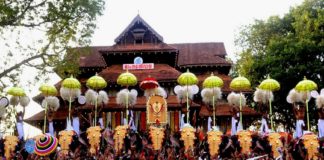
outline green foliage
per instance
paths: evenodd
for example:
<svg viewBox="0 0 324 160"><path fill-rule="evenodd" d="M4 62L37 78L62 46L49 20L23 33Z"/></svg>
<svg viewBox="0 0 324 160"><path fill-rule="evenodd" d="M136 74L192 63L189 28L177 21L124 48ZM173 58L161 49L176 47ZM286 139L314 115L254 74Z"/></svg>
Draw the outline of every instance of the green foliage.
<svg viewBox="0 0 324 160"><path fill-rule="evenodd" d="M282 87L279 91L275 93L274 111L277 112L277 120L282 119L287 122L289 127L292 127L293 118L291 105L286 102L286 98L290 89L294 88L297 83L302 80L304 76L316 82L320 88L324 87L324 69L323 65L324 57L324 0L306 0L303 4L294 8L291 8L290 12L282 17L274 16L265 21L261 20L257 20L253 24L243 27L239 36L236 40L236 44L242 47L242 51L236 67L239 73L249 78L255 87L265 78L268 73L272 78L277 80L281 83ZM314 114L315 106L311 105L310 112ZM316 114L311 122L315 124Z"/></svg>
<svg viewBox="0 0 324 160"><path fill-rule="evenodd" d="M89 44L91 35L96 27L95 22L97 17L102 14L104 7L104 0L26 0L0 0L0 41L4 43L0 44L3 63L0 64L0 90L12 83L19 83L21 73L22 69L31 68L37 69L39 74L35 79L39 81L41 75L53 72L53 67L57 67L63 63L69 63L64 60L64 55L68 48L78 46L85 46ZM73 65L69 65L67 70L77 70L76 60ZM74 58L78 58L77 54Z"/></svg>

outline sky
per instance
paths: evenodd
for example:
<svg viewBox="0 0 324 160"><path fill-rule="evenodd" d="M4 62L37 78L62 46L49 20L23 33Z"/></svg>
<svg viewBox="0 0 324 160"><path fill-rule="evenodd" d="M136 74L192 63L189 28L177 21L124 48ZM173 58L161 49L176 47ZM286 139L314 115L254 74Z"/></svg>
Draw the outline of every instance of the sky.
<svg viewBox="0 0 324 160"><path fill-rule="evenodd" d="M302 4L302 0L213 0L165 0L161 1L153 0L107 0L105 6L105 10L102 16L97 19L97 28L94 33L91 46L105 46L114 44L114 40L128 25L132 20L138 14L155 30L164 37L164 43L184 43L207 42L224 42L229 59L236 60L235 53L239 52L239 48L234 46L234 41L241 27L252 23L256 19L266 19L270 16L276 15L281 16L288 12L291 7ZM26 110L25 118L29 117L43 109L38 104L32 103ZM53 75L53 77L49 83L55 84L59 80L58 77ZM29 126L26 130L34 132L32 133L26 133L31 136L37 133ZM35 89L35 93L30 93L31 97L37 95L39 90ZM31 73L24 73L29 75Z"/></svg>
<svg viewBox="0 0 324 160"><path fill-rule="evenodd" d="M178 43L211 42L224 42L229 58L234 59L236 58L234 54L240 50L234 46L234 40L241 26L251 24L256 19L266 19L270 16L277 15L282 16L289 11L290 7L301 4L303 0L214 0L205 0L201 1L195 0L165 0L161 1L151 0L110 0L105 4L106 8L103 15L98 20L97 24L98 28L95 33L92 39L92 45L113 45L115 39L127 26L138 13L153 29L163 36L165 43Z"/></svg>

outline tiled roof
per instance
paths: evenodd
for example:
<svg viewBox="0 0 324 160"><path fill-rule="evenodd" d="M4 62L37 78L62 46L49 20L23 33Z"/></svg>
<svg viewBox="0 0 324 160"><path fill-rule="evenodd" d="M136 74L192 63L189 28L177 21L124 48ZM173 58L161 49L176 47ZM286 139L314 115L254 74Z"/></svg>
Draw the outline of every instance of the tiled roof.
<svg viewBox="0 0 324 160"><path fill-rule="evenodd" d="M128 44L118 45L114 45L110 47L104 48L104 49L100 51L105 53L110 52L123 52L140 51L173 51L177 51L177 49L172 46L169 45L164 43L153 44L151 43L144 43L142 44Z"/></svg>
<svg viewBox="0 0 324 160"><path fill-rule="evenodd" d="M99 47L93 46L91 47L77 48L73 48L80 52L85 56L82 56L80 57L79 62L79 66L82 67L106 67L107 65L100 52L98 51L103 50L104 50L111 47Z"/></svg>
<svg viewBox="0 0 324 160"><path fill-rule="evenodd" d="M140 70L130 70L128 71L132 73L137 77L138 81L143 81L144 79L145 78L149 76L149 75L155 78L159 81L172 80L176 80L177 78L181 73L177 70L170 66L166 64L154 64L154 69ZM113 65L111 66L106 68L101 72L98 74L104 78L105 79L110 81L108 82L116 82L118 77L121 73L125 72L125 70L123 70L122 65Z"/></svg>
<svg viewBox="0 0 324 160"><path fill-rule="evenodd" d="M169 44L172 46L178 49L179 50L178 61L178 65L181 66L186 66L205 65L214 65L231 66L231 63L230 63L224 59L227 53L226 54L225 48L223 43L209 42L211 43L189 43Z"/></svg>

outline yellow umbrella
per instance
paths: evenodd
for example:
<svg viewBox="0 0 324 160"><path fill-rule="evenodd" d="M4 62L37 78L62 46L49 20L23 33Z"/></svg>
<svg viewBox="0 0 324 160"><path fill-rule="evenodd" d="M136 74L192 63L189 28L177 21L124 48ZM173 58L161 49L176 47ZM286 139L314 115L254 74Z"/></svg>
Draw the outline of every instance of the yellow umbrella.
<svg viewBox="0 0 324 160"><path fill-rule="evenodd" d="M23 97L21 96L26 96L25 92L22 88L18 87L11 87L7 92L8 94L14 96L18 96Z"/></svg>
<svg viewBox="0 0 324 160"><path fill-rule="evenodd" d="M307 79L305 76L304 79L298 83L295 87L295 90L299 92L306 92L307 96L306 100L305 100L307 116L307 126L309 131L310 129L309 119L308 104L308 95L310 91L318 89L317 88L317 84L314 82L310 80L307 80Z"/></svg>
<svg viewBox="0 0 324 160"><path fill-rule="evenodd" d="M128 87L129 86L135 86L137 83L137 79L135 75L129 72L128 73L128 69L126 72L119 75L117 79L117 84L119 84L119 85Z"/></svg>
<svg viewBox="0 0 324 160"><path fill-rule="evenodd" d="M88 87L95 90L102 89L106 87L107 85L107 83L104 78L101 77L96 74L96 75L89 78L86 83L87 87ZM97 122L96 124L97 112L97 97L95 100L95 117L94 121L95 121L94 123L96 126Z"/></svg>
<svg viewBox="0 0 324 160"><path fill-rule="evenodd" d="M224 84L222 79L217 76L214 76L212 72L211 75L204 80L203 83L203 88L210 88L219 87L223 87Z"/></svg>
<svg viewBox="0 0 324 160"><path fill-rule="evenodd" d="M126 72L121 74L121 75L118 76L117 80L117 84L119 84L119 85L128 87L129 86L135 86L137 83L137 79L135 75L131 73L126 70ZM128 124L128 95L127 93L126 100L126 120Z"/></svg>
<svg viewBox="0 0 324 160"><path fill-rule="evenodd" d="M44 96L56 96L57 94L57 90L55 86L46 84L43 84L39 89Z"/></svg>
<svg viewBox="0 0 324 160"><path fill-rule="evenodd" d="M248 79L244 77L240 76L235 78L231 81L230 85L230 89L238 91L246 90L250 89L251 85Z"/></svg>
<svg viewBox="0 0 324 160"><path fill-rule="evenodd" d="M183 73L178 77L177 81L180 85L184 86L185 85L196 85L198 83L198 79L194 74L189 71L189 70L188 68L187 72Z"/></svg>
<svg viewBox="0 0 324 160"><path fill-rule="evenodd" d="M259 86L260 89L265 90L270 92L279 90L280 89L280 85L278 81L275 80L270 78L270 76L267 76L269 77L265 80L263 80ZM269 97L269 102L270 114L271 128L273 131L273 122L272 109L271 100L270 98L272 97Z"/></svg>
<svg viewBox="0 0 324 160"><path fill-rule="evenodd" d="M214 88L219 87L219 88L223 87L224 82L223 81L222 79L217 76L214 76L212 72L211 74L212 75L208 77L204 80L203 84L203 88L212 88L214 93ZM212 107L213 105L213 122L214 126L216 126L215 109L215 97L213 92Z"/></svg>
<svg viewBox="0 0 324 160"><path fill-rule="evenodd" d="M105 79L100 76L99 77L96 73L96 75L89 78L86 83L86 86L89 88L96 90L105 88L107 85L107 83Z"/></svg>
<svg viewBox="0 0 324 160"><path fill-rule="evenodd" d="M81 88L81 84L80 83L77 79L73 78L73 76L69 77L71 78L67 78L63 80L62 85L63 87L71 89L79 89Z"/></svg>
<svg viewBox="0 0 324 160"><path fill-rule="evenodd" d="M46 84L43 84L39 89L44 96L56 96L57 94L57 88L56 90L55 86ZM44 134L46 130L46 123L47 107L47 102L45 102L45 108L44 113L45 111L44 120L44 124L43 126L44 130Z"/></svg>
<svg viewBox="0 0 324 160"><path fill-rule="evenodd" d="M69 78L64 79L62 83L62 87L70 89L71 92L71 89L80 89L81 87L81 86L80 82L71 75L71 77ZM71 120L71 108L72 98L70 94L69 103L69 120Z"/></svg>
<svg viewBox="0 0 324 160"><path fill-rule="evenodd" d="M230 89L238 91L240 91L240 123L242 123L242 101L241 99L242 95L241 91L243 90L247 90L250 89L251 85L248 79L242 76L240 76L235 78L231 81L230 85Z"/></svg>
<svg viewBox="0 0 324 160"><path fill-rule="evenodd" d="M198 82L198 78L194 74L189 71L189 69L187 69L187 72L183 73L178 77L177 82L182 86L187 86L187 87L190 85L196 85ZM188 87L187 89L186 97L187 107L187 123L189 123L189 98Z"/></svg>

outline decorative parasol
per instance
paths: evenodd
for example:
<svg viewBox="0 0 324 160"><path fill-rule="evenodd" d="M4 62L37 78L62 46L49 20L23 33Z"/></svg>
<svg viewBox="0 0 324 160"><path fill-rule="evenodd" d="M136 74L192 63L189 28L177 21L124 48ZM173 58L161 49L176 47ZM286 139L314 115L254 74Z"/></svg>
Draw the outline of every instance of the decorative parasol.
<svg viewBox="0 0 324 160"><path fill-rule="evenodd" d="M135 75L129 72L128 73L128 69L126 72L119 75L117 79L117 84L119 85L128 87L129 86L135 86L137 83L137 79Z"/></svg>
<svg viewBox="0 0 324 160"><path fill-rule="evenodd" d="M6 92L10 95L19 97L26 96L25 92L22 88L18 87L12 87Z"/></svg>
<svg viewBox="0 0 324 160"><path fill-rule="evenodd" d="M45 134L46 128L46 119L48 104L46 97L51 96L56 96L57 94L57 88L56 90L55 86L46 84L44 84L40 86L39 91L41 91L42 95L45 96L44 103L45 103L44 108L45 108L44 111L45 112L44 117L44 122L43 131Z"/></svg>
<svg viewBox="0 0 324 160"><path fill-rule="evenodd" d="M188 68L187 71L188 72L183 73L178 77L177 81L181 86L185 86L187 87L186 94L187 111L187 123L189 123L189 99L188 86L191 85L196 85L198 83L198 79L195 74L191 73Z"/></svg>
<svg viewBox="0 0 324 160"><path fill-rule="evenodd" d="M44 96L56 96L57 94L57 90L55 86L46 84L43 84L39 89Z"/></svg>
<svg viewBox="0 0 324 160"><path fill-rule="evenodd" d="M44 136L40 138L36 141L35 146L35 153L40 156L46 156L54 152L55 151L58 144L58 142L57 138L51 136L46 134L47 135L42 135Z"/></svg>
<svg viewBox="0 0 324 160"><path fill-rule="evenodd" d="M135 86L137 83L137 79L135 75L131 73L126 70L126 72L119 75L117 79L117 84L123 86L125 86L126 87L128 92L129 92L128 89L129 86ZM128 96L129 96L127 92L126 97L126 120L128 124L128 107L129 105L128 100Z"/></svg>
<svg viewBox="0 0 324 160"><path fill-rule="evenodd" d="M214 76L212 72L211 75L204 80L203 84L203 88L207 88L212 89L212 98L213 114L213 122L214 126L216 126L215 109L215 90L216 88L220 88L223 87L223 83L224 84L222 79L217 76Z"/></svg>
<svg viewBox="0 0 324 160"><path fill-rule="evenodd" d="M273 79L272 80L268 74L268 78L265 80L263 80L259 86L260 89L265 90L269 92L276 91L280 89L280 85L279 82ZM271 102L271 96L269 96L269 103L270 113L271 129L274 130L273 125L272 107Z"/></svg>
<svg viewBox="0 0 324 160"><path fill-rule="evenodd" d="M78 95L79 97L81 85L80 82L71 75L71 77L69 78L64 79L62 83L62 86L60 91L61 95L62 98L68 100L69 102L69 120L71 120L71 107L72 99L76 98Z"/></svg>
<svg viewBox="0 0 324 160"><path fill-rule="evenodd" d="M69 78L64 79L62 83L62 86L66 88L73 89L80 89L81 87L81 86L80 82L71 75L71 77Z"/></svg>
<svg viewBox="0 0 324 160"><path fill-rule="evenodd" d="M89 78L86 83L87 87L92 89L97 90L105 88L107 85L107 83L105 79L100 76L99 77L96 73L96 75Z"/></svg>
<svg viewBox="0 0 324 160"><path fill-rule="evenodd" d="M107 83L104 78L101 77L96 74L96 75L89 78L86 83L87 87L96 91L104 88L107 86ZM94 127L97 123L96 124L97 117L97 109L98 97L95 97L95 112Z"/></svg>
<svg viewBox="0 0 324 160"><path fill-rule="evenodd" d="M241 99L242 95L242 91L245 90L246 90L250 89L251 85L248 79L242 76L240 76L235 78L231 81L230 85L230 89L235 90L240 92L240 123L243 124L242 121L242 97Z"/></svg>
<svg viewBox="0 0 324 160"><path fill-rule="evenodd" d="M305 78L304 76L304 80L300 81L295 87L295 90L299 92L304 92L308 95L306 97L307 97L305 101L306 106L307 118L307 125L309 131L310 129L309 119L308 104L308 100L309 102L308 96L309 92L313 90L316 90L317 88L317 84L314 82L310 80L307 80L306 76Z"/></svg>
<svg viewBox="0 0 324 160"><path fill-rule="evenodd" d="M154 89L158 87L159 85L156 79L152 77L148 76L150 77L146 77L140 84L139 87L143 90L150 89Z"/></svg>

